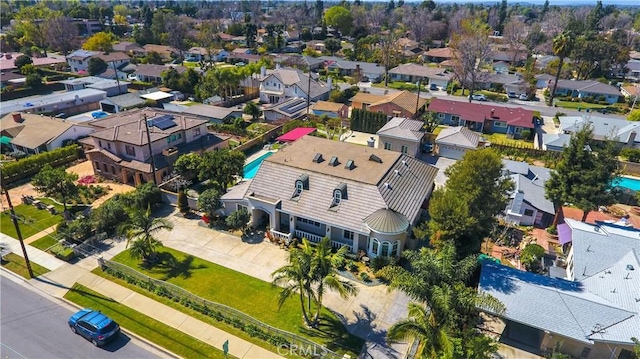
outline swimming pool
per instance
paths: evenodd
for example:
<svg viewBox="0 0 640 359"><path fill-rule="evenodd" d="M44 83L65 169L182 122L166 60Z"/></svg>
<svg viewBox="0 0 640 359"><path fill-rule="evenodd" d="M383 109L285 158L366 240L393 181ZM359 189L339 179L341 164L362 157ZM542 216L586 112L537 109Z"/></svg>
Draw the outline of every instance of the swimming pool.
<svg viewBox="0 0 640 359"><path fill-rule="evenodd" d="M268 157L274 154L276 152L267 152L244 166L244 178L246 179L250 179L254 178L262 162Z"/></svg>
<svg viewBox="0 0 640 359"><path fill-rule="evenodd" d="M634 191L640 191L640 179L631 178L627 177L618 177L614 180L614 184L618 187L622 187L630 189Z"/></svg>

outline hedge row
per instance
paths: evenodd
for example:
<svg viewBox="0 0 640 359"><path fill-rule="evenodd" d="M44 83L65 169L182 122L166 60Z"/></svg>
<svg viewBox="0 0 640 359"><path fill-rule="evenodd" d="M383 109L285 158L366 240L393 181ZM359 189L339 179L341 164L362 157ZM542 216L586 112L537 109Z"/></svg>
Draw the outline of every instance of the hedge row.
<svg viewBox="0 0 640 359"><path fill-rule="evenodd" d="M356 131L374 134L384 126L387 122L387 116L383 113L376 113L365 110L353 108L350 121L350 126L351 130Z"/></svg>
<svg viewBox="0 0 640 359"><path fill-rule="evenodd" d="M2 165L2 180L4 184L9 184L32 176L38 173L44 165L48 164L55 167L75 161L81 156L81 149L77 144L68 146L35 155L30 156L18 161L8 162Z"/></svg>

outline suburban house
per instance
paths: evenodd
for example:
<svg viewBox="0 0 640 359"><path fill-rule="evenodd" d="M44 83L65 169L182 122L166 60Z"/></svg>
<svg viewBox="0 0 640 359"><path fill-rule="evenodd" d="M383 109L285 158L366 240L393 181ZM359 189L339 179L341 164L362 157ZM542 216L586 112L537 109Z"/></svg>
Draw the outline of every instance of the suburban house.
<svg viewBox="0 0 640 359"><path fill-rule="evenodd" d="M408 63L397 66L389 71L390 78L394 81L402 81L414 83L421 81L423 85L434 85L439 87L446 88L449 82L454 75L453 73L447 71L446 69L429 67L412 63Z"/></svg>
<svg viewBox="0 0 640 359"><path fill-rule="evenodd" d="M430 49L423 54L423 58L428 62L442 63L444 61L450 60L454 58L453 52L451 48L447 47L443 48L434 48Z"/></svg>
<svg viewBox="0 0 640 359"><path fill-rule="evenodd" d="M179 74L181 74L187 71L187 68L183 66L177 66L167 67L162 65L148 64L139 64L134 73L136 77L139 81L146 82L156 83L157 84L162 83L162 73L167 70L171 68L175 69Z"/></svg>
<svg viewBox="0 0 640 359"><path fill-rule="evenodd" d="M616 87L593 80L565 80L559 79L555 95L562 96L569 96L573 98L579 98L584 100L586 97L592 98L596 101L605 101L610 104L614 104L618 102L621 96L620 90ZM551 92L553 85L553 81L551 81L548 87Z"/></svg>
<svg viewBox="0 0 640 359"><path fill-rule="evenodd" d="M85 148L91 148L85 152L92 164L94 172L106 178L128 184L137 185L153 180L154 173L158 183L171 172L173 163L179 155L192 152L201 152L228 147L228 139L207 132L207 120L195 116L179 114L156 109L145 108L126 111L101 119L89 122L96 129L88 138L82 141ZM149 151L149 138L151 142L152 155Z"/></svg>
<svg viewBox="0 0 640 359"><path fill-rule="evenodd" d="M243 114L242 108L236 107L227 107L199 104L190 106L184 106L185 108L182 112L183 114L194 115L206 118L211 122L217 123L221 123L232 120L236 118L242 118Z"/></svg>
<svg viewBox="0 0 640 359"><path fill-rule="evenodd" d="M505 209L504 216L505 221L522 226L534 226L545 228L552 222L556 212L553 202L545 198L545 182L550 178L551 174L550 169L543 167L534 166L530 165L526 162L507 160L503 160L505 175L510 177L514 184L514 188L510 195L508 203Z"/></svg>
<svg viewBox="0 0 640 359"><path fill-rule="evenodd" d="M278 68L274 70L267 70L263 67L261 70L259 93L260 101L264 103L278 103L287 99L296 98L311 99L309 101L328 100L330 92L332 88L332 81L329 76L326 83L314 79L312 75L304 73L297 69L288 69Z"/></svg>
<svg viewBox="0 0 640 359"><path fill-rule="evenodd" d="M211 58L209 57L207 49L203 47L191 47L185 54L185 60L188 61L194 62L205 61L211 60Z"/></svg>
<svg viewBox="0 0 640 359"><path fill-rule="evenodd" d="M320 116L326 115L332 118L343 118L343 119L348 117L348 106L342 103L338 103L325 101L318 101L313 105L312 110L312 114Z"/></svg>
<svg viewBox="0 0 640 359"><path fill-rule="evenodd" d="M102 52L83 50L78 50L66 56L67 61L73 72L80 73L88 73L89 60L93 58L99 58L106 62L109 66L118 68L129 63L130 58L126 53L122 52L100 53Z"/></svg>
<svg viewBox="0 0 640 359"><path fill-rule="evenodd" d="M120 52L122 52L133 55L134 53L142 51L144 49L139 44L132 42L125 41L121 41L112 45L113 51Z"/></svg>
<svg viewBox="0 0 640 359"><path fill-rule="evenodd" d="M398 257L405 248L414 246L416 240L410 239L411 230L424 212L433 187L433 181L437 171L435 167L401 153L308 136L304 136L264 160L246 192L245 196L254 227L265 223L270 229L270 235L288 242L295 238L304 238L316 243L324 237L329 237L333 248L347 246L352 253L365 252L369 258L382 257Z"/></svg>
<svg viewBox="0 0 640 359"><path fill-rule="evenodd" d="M345 60L341 58L333 56L322 56L318 58L322 60L327 70L332 71L338 71L341 76L354 76L359 74L361 80L366 81L367 79L372 82L379 82L382 78L384 74L384 66L378 65L380 64Z"/></svg>
<svg viewBox="0 0 640 359"><path fill-rule="evenodd" d="M15 59L24 53L14 52L6 52L0 59L0 70L4 72L14 70L18 68L15 65ZM53 57L40 57L34 56L31 57L34 66L38 67L43 66L51 66L53 65L68 62L59 56ZM4 39L0 36L0 43Z"/></svg>
<svg viewBox="0 0 640 359"><path fill-rule="evenodd" d="M563 150L563 148L569 144L571 136L570 134L561 133L557 134L544 133L542 136L542 149L550 151L557 151L559 152ZM537 141L534 141L534 145L537 145Z"/></svg>
<svg viewBox="0 0 640 359"><path fill-rule="evenodd" d="M543 89L554 86L553 85L553 81L555 81L555 77L551 75L547 74L539 74L534 76L536 80L536 88L539 89Z"/></svg>
<svg viewBox="0 0 640 359"><path fill-rule="evenodd" d="M10 146L15 151L20 151L30 154L37 154L42 152L49 151L62 147L65 141L74 140L84 137L94 131L93 127L86 125L65 121L61 119L32 114L18 113L11 113L1 118L0 121L1 135L3 139L3 144Z"/></svg>
<svg viewBox="0 0 640 359"><path fill-rule="evenodd" d="M137 56L145 56L152 52L157 52L163 60L167 60L171 59L173 54L177 52L175 49L170 46L153 44L144 45L141 53L137 54Z"/></svg>
<svg viewBox="0 0 640 359"><path fill-rule="evenodd" d="M636 84L633 85L621 86L621 92L626 99L631 98L635 100L637 96L640 96L640 87Z"/></svg>
<svg viewBox="0 0 640 359"><path fill-rule="evenodd" d="M624 75L624 77L628 78L628 79L636 81L636 82L640 80L640 60L633 60L633 59L628 61L625 67L626 67L627 71Z"/></svg>
<svg viewBox="0 0 640 359"><path fill-rule="evenodd" d="M640 278L636 274L640 267L640 232L636 229L600 222L595 225L567 219L558 229L560 242L568 247L566 260L558 260L557 265L550 268L551 277L527 272L485 261L482 266L479 291L491 295L504 304L506 311L498 316L504 321L505 326L501 333L500 342L510 343L539 355L558 346L560 352L579 358L611 358L626 359L634 357L632 337L640 338L640 301L638 297Z"/></svg>
<svg viewBox="0 0 640 359"><path fill-rule="evenodd" d="M560 134L570 135L580 130L586 125L591 126L593 133L593 139L597 141L602 141L606 138L617 141L622 145L628 147L636 147L640 146L640 124L639 122L607 117L598 117L586 115L580 116L560 116Z"/></svg>
<svg viewBox="0 0 640 359"><path fill-rule="evenodd" d="M380 112L392 117L398 117L413 118L417 115L423 113L428 99L419 97L415 94L405 90L385 95L376 95L368 93L360 92L350 99L353 109L362 109L374 112Z"/></svg>
<svg viewBox="0 0 640 359"><path fill-rule="evenodd" d="M390 120L379 130L375 133L378 137L377 148L382 149L399 152L415 158L420 154L424 141L425 132L423 128L425 122L417 120L413 120L401 117L395 117Z"/></svg>
<svg viewBox="0 0 640 359"><path fill-rule="evenodd" d="M494 72L499 74L504 73L508 73L510 68L510 66L507 62L501 61L497 61L499 62L495 62L491 65Z"/></svg>
<svg viewBox="0 0 640 359"><path fill-rule="evenodd" d="M0 116L15 112L22 112L40 114L50 114L57 115L64 112L67 115L94 110L99 108L99 101L103 100L108 97L105 91L87 88L79 90L67 92L55 93L39 96L35 98L25 98L8 101L3 101L0 107Z"/></svg>
<svg viewBox="0 0 640 359"><path fill-rule="evenodd" d="M124 94L128 92L129 82L117 80L112 80L94 76L90 76L86 77L82 77L59 81L60 83L64 84L67 91L75 91L83 89L94 89L104 91L106 92L108 97Z"/></svg>
<svg viewBox="0 0 640 359"><path fill-rule="evenodd" d="M435 152L441 157L457 160L461 159L467 151L477 149L480 143L480 133L461 126L457 126L455 127L448 127L441 130L435 140Z"/></svg>
<svg viewBox="0 0 640 359"><path fill-rule="evenodd" d="M8 86L13 86L11 87L16 88L24 86L26 82L26 76L17 72L13 72L8 70L6 71L3 69L0 73L0 88L4 88Z"/></svg>
<svg viewBox="0 0 640 359"><path fill-rule="evenodd" d="M441 123L453 126L463 126L479 132L485 132L504 133L508 136L516 138L521 137L524 131L532 131L534 127L533 117L534 117L533 111L527 110L519 107L515 108L484 104L445 100L437 98L433 98L429 106L429 111L436 113Z"/></svg>
<svg viewBox="0 0 640 359"><path fill-rule="evenodd" d="M266 121L288 120L301 118L309 113L311 106L307 107L307 100L300 98L291 98L282 102L274 104L265 105L263 108L264 117Z"/></svg>
<svg viewBox="0 0 640 359"><path fill-rule="evenodd" d="M147 100L141 96L160 91L155 87L144 90L137 91L135 92L125 93L121 95L110 97L100 101L100 107L102 111L112 113L116 113L130 109L143 106Z"/></svg>

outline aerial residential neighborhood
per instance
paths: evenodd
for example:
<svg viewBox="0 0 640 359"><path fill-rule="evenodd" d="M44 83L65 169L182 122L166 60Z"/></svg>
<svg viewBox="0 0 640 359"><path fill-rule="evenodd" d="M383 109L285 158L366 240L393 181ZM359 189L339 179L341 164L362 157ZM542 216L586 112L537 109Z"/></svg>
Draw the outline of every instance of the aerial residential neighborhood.
<svg viewBox="0 0 640 359"><path fill-rule="evenodd" d="M78 1L1 0L0 5L0 355L4 358L277 358L640 359L640 4L632 1L491 0L205 1Z"/></svg>

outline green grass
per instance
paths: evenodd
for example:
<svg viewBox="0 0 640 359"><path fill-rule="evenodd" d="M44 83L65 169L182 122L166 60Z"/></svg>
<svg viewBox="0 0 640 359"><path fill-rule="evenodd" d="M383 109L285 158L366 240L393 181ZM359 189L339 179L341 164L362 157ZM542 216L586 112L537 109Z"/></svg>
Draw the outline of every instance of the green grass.
<svg viewBox="0 0 640 359"><path fill-rule="evenodd" d="M517 146L529 148L534 148L533 142L530 142L519 139L513 139L507 138L505 134L497 133L490 134L483 134L482 136L492 143L508 145L513 146Z"/></svg>
<svg viewBox="0 0 640 359"><path fill-rule="evenodd" d="M41 250L45 250L56 244L58 244L58 240L52 236L51 235L47 235L29 244L32 246Z"/></svg>
<svg viewBox="0 0 640 359"><path fill-rule="evenodd" d="M199 63L197 62L191 62L185 61L181 64L184 66L188 68L195 68L199 67Z"/></svg>
<svg viewBox="0 0 640 359"><path fill-rule="evenodd" d="M13 253L10 253L4 256L4 260L2 263L2 267L3 267L25 278L25 279L29 279L28 272L24 258L20 256ZM30 264L35 277L37 277L50 271L46 268L41 266L31 260Z"/></svg>
<svg viewBox="0 0 640 359"><path fill-rule="evenodd" d="M40 210L32 205L21 204L14 207L16 214L21 220L18 221L22 237L25 239L64 220L61 215L52 215L46 210ZM0 232L17 239L17 235L8 210L0 213Z"/></svg>
<svg viewBox="0 0 640 359"><path fill-rule="evenodd" d="M414 83L401 81L396 81L392 82L388 82L387 88L395 89L398 90L417 91L418 86ZM372 86L374 87L385 88L384 82L379 82L381 83L373 83ZM421 86L421 92L428 92L428 88L426 86L422 85Z"/></svg>
<svg viewBox="0 0 640 359"><path fill-rule="evenodd" d="M108 298L81 285L77 284L63 297L83 307L99 310L117 322L124 328L184 358L225 358L222 351L154 319L116 302L112 299Z"/></svg>
<svg viewBox="0 0 640 359"><path fill-rule="evenodd" d="M585 109L589 108L592 109L596 109L609 107L611 105L604 105L588 103L583 102L561 101L557 101L556 103L557 107L567 108L572 109L576 109L580 108Z"/></svg>
<svg viewBox="0 0 640 359"><path fill-rule="evenodd" d="M196 257L165 247L159 251L160 262L152 267L143 266L140 261L131 258L127 250L115 256L112 260L129 266L144 274L157 279L163 280L183 288L201 297L232 307L269 325L306 337L335 351L350 352L354 358L362 347L363 340L348 333L344 327L336 317L326 309L323 313L325 323L329 328L325 330L308 330L301 325L301 310L299 301L295 297L289 300L278 310L277 298L280 288L261 280Z"/></svg>
<svg viewBox="0 0 640 359"><path fill-rule="evenodd" d="M449 126L439 125L433 130L432 134L437 137L439 134L443 129L448 127Z"/></svg>

